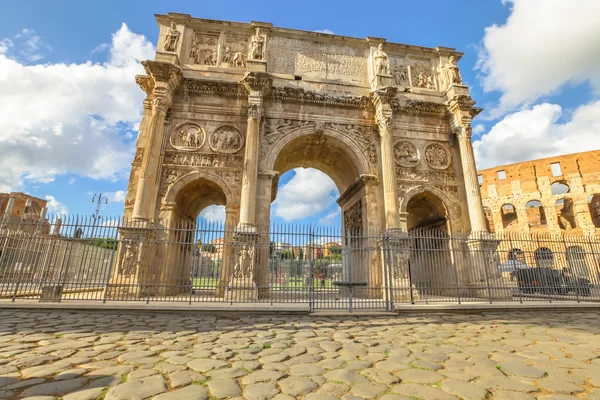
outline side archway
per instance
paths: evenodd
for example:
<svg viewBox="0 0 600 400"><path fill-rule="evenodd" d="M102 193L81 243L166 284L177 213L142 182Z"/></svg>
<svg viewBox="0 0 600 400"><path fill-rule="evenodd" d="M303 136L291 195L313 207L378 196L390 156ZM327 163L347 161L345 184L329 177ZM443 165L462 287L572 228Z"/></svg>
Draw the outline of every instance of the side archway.
<svg viewBox="0 0 600 400"><path fill-rule="evenodd" d="M406 193L401 202L400 207L400 212L407 216L406 223L406 229L412 229L432 224L437 224L442 225L441 221L444 219L448 224L448 229L455 229L460 228L460 223L456 220L459 216L459 211L456 206L453 210L449 198L440 190L434 187L427 185L420 185L412 188ZM428 211L427 209L419 210L419 204L423 206L430 204L435 208ZM411 211L413 211L413 215L411 218ZM418 209L419 213L415 213Z"/></svg>

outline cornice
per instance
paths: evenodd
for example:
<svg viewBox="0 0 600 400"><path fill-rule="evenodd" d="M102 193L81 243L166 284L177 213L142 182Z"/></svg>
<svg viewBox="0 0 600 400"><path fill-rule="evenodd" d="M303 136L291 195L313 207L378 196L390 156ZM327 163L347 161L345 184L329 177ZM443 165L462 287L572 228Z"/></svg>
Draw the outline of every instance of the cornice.
<svg viewBox="0 0 600 400"><path fill-rule="evenodd" d="M229 82L209 80L201 80L189 78L184 78L184 88L188 93L214 95L226 97L247 97L248 93L243 85L236 82Z"/></svg>
<svg viewBox="0 0 600 400"><path fill-rule="evenodd" d="M396 113L400 114L413 115L427 115L439 117L443 117L447 116L448 111L446 105L438 103L431 102L419 100L408 100L406 103L402 104L399 101L395 100L391 103L392 110Z"/></svg>
<svg viewBox="0 0 600 400"><path fill-rule="evenodd" d="M354 96L350 95L342 96L337 96L329 94L305 90L301 88L285 87L273 87L268 97L274 101L284 101L332 106L350 108L368 109L371 103L367 96Z"/></svg>
<svg viewBox="0 0 600 400"><path fill-rule="evenodd" d="M336 201L340 205L347 200L353 196L358 192L364 187L368 185L375 185L379 183L377 176L369 174L362 174L344 191Z"/></svg>

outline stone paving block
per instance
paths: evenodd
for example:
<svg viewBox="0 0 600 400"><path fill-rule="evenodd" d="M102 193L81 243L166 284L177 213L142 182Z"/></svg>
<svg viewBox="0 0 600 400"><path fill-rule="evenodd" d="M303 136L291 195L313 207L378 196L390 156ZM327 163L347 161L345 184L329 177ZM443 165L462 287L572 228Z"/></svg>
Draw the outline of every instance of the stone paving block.
<svg viewBox="0 0 600 400"><path fill-rule="evenodd" d="M278 383L282 393L287 394L292 396L296 396L305 395L314 391L318 388L318 385L308 378L296 376L297 377L291 377L280 380Z"/></svg>
<svg viewBox="0 0 600 400"><path fill-rule="evenodd" d="M410 369L398 372L395 375L400 378L402 382L425 383L433 383L441 381L445 377L435 372L426 370L414 369Z"/></svg>
<svg viewBox="0 0 600 400"><path fill-rule="evenodd" d="M69 393L81 387L88 381L87 378L78 378L78 379L59 381L48 383L46 383L30 387L24 390L21 394L23 396L39 396L43 395L56 396L61 396L65 394Z"/></svg>
<svg viewBox="0 0 600 400"><path fill-rule="evenodd" d="M487 390L481 388L475 385L476 384L453 379L445 379L440 386L442 390L458 397L464 400L485 400L488 394Z"/></svg>
<svg viewBox="0 0 600 400"><path fill-rule="evenodd" d="M110 388L105 397L106 400L121 400L144 399L167 391L164 379L162 375L155 375L126 382Z"/></svg>
<svg viewBox="0 0 600 400"><path fill-rule="evenodd" d="M197 359L187 363L188 367L198 372L205 373L214 369L218 369L229 365L229 363L221 360L205 359Z"/></svg>
<svg viewBox="0 0 600 400"><path fill-rule="evenodd" d="M219 399L225 399L223 398L233 397L241 395L241 389L237 381L233 379L224 379L220 380L212 380L208 382L208 388L211 394L215 397Z"/></svg>
<svg viewBox="0 0 600 400"><path fill-rule="evenodd" d="M356 384L367 383L368 381L366 378L359 374L355 371L346 369L340 369L338 370L334 370L327 372L324 376L328 381L337 382L341 382L351 386Z"/></svg>
<svg viewBox="0 0 600 400"><path fill-rule="evenodd" d="M103 392L104 388L94 388L92 389L86 389L77 391L63 396L63 400L96 400L99 395Z"/></svg>
<svg viewBox="0 0 600 400"><path fill-rule="evenodd" d="M402 384L394 385L391 389L392 392L395 393L410 397L431 400L459 400L459 398L453 395L447 393L439 389L429 386L420 384L412 383L400 383Z"/></svg>
<svg viewBox="0 0 600 400"><path fill-rule="evenodd" d="M272 398L280 392L280 391L275 384L263 382L264 383L256 383L248 385L244 388L244 397L248 400L268 400Z"/></svg>
<svg viewBox="0 0 600 400"><path fill-rule="evenodd" d="M202 386L198 385L191 385L184 388L176 390L166 393L160 394L152 398L154 400L209 400L209 394L207 390Z"/></svg>

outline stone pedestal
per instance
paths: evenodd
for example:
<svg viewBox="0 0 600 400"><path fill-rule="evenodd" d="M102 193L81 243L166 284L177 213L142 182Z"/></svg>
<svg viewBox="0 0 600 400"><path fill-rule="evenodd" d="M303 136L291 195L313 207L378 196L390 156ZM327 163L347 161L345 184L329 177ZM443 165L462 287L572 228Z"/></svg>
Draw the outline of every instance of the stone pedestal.
<svg viewBox="0 0 600 400"><path fill-rule="evenodd" d="M488 300L510 300L512 294L508 291L500 288L505 285L498 267L500 261L497 252L497 248L500 242L493 235L484 233L476 236L474 233L466 243L467 256L465 260L468 264L466 271L459 271L459 278L461 286L466 290L462 292L465 296L481 298Z"/></svg>
<svg viewBox="0 0 600 400"><path fill-rule="evenodd" d="M377 89L385 87L394 85L394 79L392 75L382 74L378 74L373 77L373 78L371 82L371 88L373 89Z"/></svg>
<svg viewBox="0 0 600 400"><path fill-rule="evenodd" d="M225 297L228 300L234 302L252 302L258 300L258 290L256 282L256 271L257 249L259 249L259 236L255 231L239 230L234 233L234 265L227 285Z"/></svg>
<svg viewBox="0 0 600 400"><path fill-rule="evenodd" d="M248 71L259 72L267 72L267 62L263 60L247 60L247 69Z"/></svg>
<svg viewBox="0 0 600 400"><path fill-rule="evenodd" d="M157 50L156 53L155 57L155 61L164 62L173 64L178 65L180 65L178 57L176 53L172 52L168 52Z"/></svg>
<svg viewBox="0 0 600 400"><path fill-rule="evenodd" d="M151 295L158 288L152 284L159 284L158 280L153 279L153 274L151 270L152 258L152 253L151 249L154 236L154 231L152 225L146 222L138 222L126 227L119 229L120 239L115 267L111 278L105 290L105 299L123 300Z"/></svg>

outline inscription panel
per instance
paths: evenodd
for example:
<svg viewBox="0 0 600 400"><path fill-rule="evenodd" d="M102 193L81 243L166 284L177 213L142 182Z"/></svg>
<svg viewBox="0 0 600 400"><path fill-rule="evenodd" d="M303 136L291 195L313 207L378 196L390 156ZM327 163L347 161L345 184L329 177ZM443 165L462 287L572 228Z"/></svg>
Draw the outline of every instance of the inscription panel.
<svg viewBox="0 0 600 400"><path fill-rule="evenodd" d="M355 81L367 81L367 65L368 49L330 44L312 42L275 36L270 38L268 52L268 64L270 72L299 75L312 75L325 78L348 77Z"/></svg>

